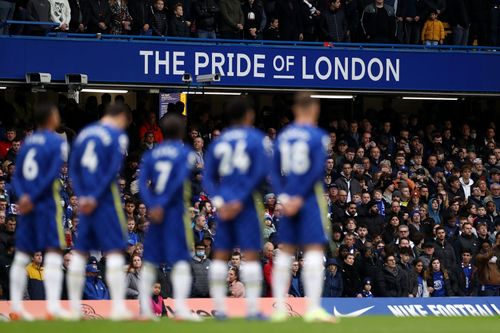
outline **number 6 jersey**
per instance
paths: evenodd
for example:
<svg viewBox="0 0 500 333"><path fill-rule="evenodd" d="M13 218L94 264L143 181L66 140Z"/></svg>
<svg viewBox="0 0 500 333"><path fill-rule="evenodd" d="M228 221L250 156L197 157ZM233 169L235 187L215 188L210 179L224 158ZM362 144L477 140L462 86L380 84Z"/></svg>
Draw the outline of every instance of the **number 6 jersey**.
<svg viewBox="0 0 500 333"><path fill-rule="evenodd" d="M34 206L33 210L28 214L21 216L16 232L16 248L27 253L38 251L43 251L50 248L57 249L62 249L66 247L63 225L63 208L61 202L60 190L61 184L58 177L62 164L67 160L68 148L67 143L58 135L49 131L38 131L25 140L18 155L16 163L17 167L13 180L13 185L18 197L28 195Z"/></svg>

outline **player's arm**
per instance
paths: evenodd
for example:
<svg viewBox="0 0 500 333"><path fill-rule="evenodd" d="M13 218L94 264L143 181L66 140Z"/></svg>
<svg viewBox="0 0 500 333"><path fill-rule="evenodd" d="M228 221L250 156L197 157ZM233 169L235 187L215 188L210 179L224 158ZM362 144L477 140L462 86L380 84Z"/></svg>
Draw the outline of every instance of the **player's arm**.
<svg viewBox="0 0 500 333"><path fill-rule="evenodd" d="M218 174L217 170L218 166L217 160L215 158L213 150L216 143L211 143L209 150L205 157L205 161L203 179L203 187L207 192L207 194L211 197L212 203L216 208L220 207L224 204L224 200L220 193Z"/></svg>

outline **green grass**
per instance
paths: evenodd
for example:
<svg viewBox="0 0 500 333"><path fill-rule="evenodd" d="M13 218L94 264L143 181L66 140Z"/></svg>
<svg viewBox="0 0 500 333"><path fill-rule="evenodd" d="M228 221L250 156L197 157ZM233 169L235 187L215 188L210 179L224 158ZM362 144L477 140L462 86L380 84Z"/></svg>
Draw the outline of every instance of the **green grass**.
<svg viewBox="0 0 500 333"><path fill-rule="evenodd" d="M441 333L496 333L500 332L500 316L494 317L439 317L401 318L386 316L368 316L356 318L343 318L339 324L306 324L300 319L296 318L284 323L254 322L249 322L242 319L236 319L220 322L210 319L200 323L175 322L167 319L157 322L122 322L118 323L102 320L75 322L48 322L44 321L30 322L8 322L0 323L0 333L25 333L29 332L44 333L135 333L147 333L151 332L174 333L275 333L283 332L288 333L318 333L322 332L363 333L381 332L386 333L422 333L426 332Z"/></svg>

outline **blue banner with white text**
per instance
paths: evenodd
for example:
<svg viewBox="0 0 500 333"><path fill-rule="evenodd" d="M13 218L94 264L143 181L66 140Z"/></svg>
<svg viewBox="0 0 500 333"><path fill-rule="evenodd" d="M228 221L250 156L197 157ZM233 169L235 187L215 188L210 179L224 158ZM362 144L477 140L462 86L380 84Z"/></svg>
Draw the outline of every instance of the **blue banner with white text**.
<svg viewBox="0 0 500 333"><path fill-rule="evenodd" d="M358 90L375 91L472 92L500 92L500 55L496 52L434 50L362 49L327 47L284 46L169 42L19 37L0 37L0 80L23 80L26 72L40 72L51 73L53 81L63 81L66 73L78 73L87 74L90 83L108 83L158 85L183 85L182 76L186 72L192 75L194 83L196 75L211 74L221 74L221 81L212 85L228 87L255 87Z"/></svg>
<svg viewBox="0 0 500 333"><path fill-rule="evenodd" d="M500 297L437 297L433 298L326 298L322 299L322 304L325 309L336 316L345 317L355 317L367 315L389 315L401 317L442 316L500 316Z"/></svg>

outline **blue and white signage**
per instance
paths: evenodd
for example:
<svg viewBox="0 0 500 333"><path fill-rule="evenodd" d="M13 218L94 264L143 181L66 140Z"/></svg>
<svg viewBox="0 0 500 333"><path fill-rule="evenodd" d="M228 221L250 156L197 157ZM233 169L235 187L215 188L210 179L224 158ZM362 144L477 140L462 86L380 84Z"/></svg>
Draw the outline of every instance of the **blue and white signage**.
<svg viewBox="0 0 500 333"><path fill-rule="evenodd" d="M226 44L108 40L50 38L18 37L0 37L0 79L23 80L26 72L51 72L53 80L63 81L65 73L83 73L88 75L90 82L136 84L173 85L183 85L182 74L188 73L193 76L218 73L222 76L221 81L212 85L240 87L275 87L321 89L344 89L398 91L488 92L500 92L500 56L499 52L398 50L394 49L359 49L335 47L321 47Z"/></svg>
<svg viewBox="0 0 500 333"><path fill-rule="evenodd" d="M438 297L434 298L333 298L323 298L322 303L323 307L336 316L345 317L356 317L364 315L389 315L401 317L444 316L500 316L500 297Z"/></svg>

